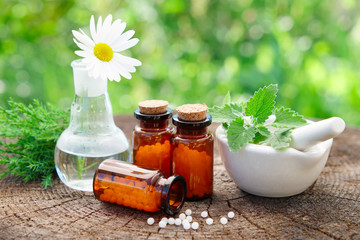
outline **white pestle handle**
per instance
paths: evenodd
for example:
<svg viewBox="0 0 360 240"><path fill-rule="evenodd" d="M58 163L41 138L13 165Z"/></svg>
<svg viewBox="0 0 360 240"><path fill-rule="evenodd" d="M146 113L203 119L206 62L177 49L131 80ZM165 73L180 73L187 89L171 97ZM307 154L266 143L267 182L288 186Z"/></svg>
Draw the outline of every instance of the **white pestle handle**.
<svg viewBox="0 0 360 240"><path fill-rule="evenodd" d="M325 141L329 139L337 136L344 131L345 127L345 123L343 119L337 117L333 117L328 119L323 120L306 125L293 130L292 135L292 141L291 146L298 150L303 151L316 144L320 142Z"/></svg>

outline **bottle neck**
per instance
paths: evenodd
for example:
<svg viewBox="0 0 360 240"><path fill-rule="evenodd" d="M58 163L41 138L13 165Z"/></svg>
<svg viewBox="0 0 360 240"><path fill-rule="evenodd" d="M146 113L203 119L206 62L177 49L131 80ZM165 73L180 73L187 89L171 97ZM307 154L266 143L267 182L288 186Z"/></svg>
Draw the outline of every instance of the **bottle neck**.
<svg viewBox="0 0 360 240"><path fill-rule="evenodd" d="M190 138L199 138L203 137L207 135L207 127L196 129L187 129L185 128L177 127L177 134L180 136L184 136Z"/></svg>
<svg viewBox="0 0 360 240"><path fill-rule="evenodd" d="M180 175L174 175L168 178L160 177L156 185L156 188L159 189L159 193L161 196L161 203L160 208L166 213L170 215L174 215L180 211L185 201L186 191L186 181L184 177Z"/></svg>
<svg viewBox="0 0 360 240"><path fill-rule="evenodd" d="M169 120L167 119L165 120L140 120L140 122L139 124L141 128L146 129L164 129L168 127L169 125Z"/></svg>

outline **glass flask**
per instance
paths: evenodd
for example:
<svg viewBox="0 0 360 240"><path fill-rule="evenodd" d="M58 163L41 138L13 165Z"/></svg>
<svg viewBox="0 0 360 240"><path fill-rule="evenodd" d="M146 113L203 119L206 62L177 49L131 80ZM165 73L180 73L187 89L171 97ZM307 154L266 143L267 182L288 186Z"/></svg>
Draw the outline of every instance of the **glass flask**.
<svg viewBox="0 0 360 240"><path fill-rule="evenodd" d="M102 162L95 174L93 185L95 198L101 201L108 202L150 212L156 212L161 210L170 215L174 215L180 211L185 201L186 189L186 182L183 176L175 175L168 177L170 178L165 178L159 170L152 170L110 159L107 159Z"/></svg>
<svg viewBox="0 0 360 240"><path fill-rule="evenodd" d="M88 76L85 66L81 64L80 59L72 62L71 66L73 66L75 90L75 97L71 107L71 115L69 127L62 133L57 142L55 152L55 164L57 173L62 182L69 187L78 190L91 192L93 189L93 176L100 163L105 159L110 158L125 161L129 161L129 144L122 130L116 126L113 119L111 103L107 91L107 80L95 79Z"/></svg>
<svg viewBox="0 0 360 240"><path fill-rule="evenodd" d="M183 175L187 183L187 200L199 200L211 196L213 189L213 157L214 139L212 134L207 129L212 120L211 116L208 113L205 120L194 122L180 120L177 115L173 116L173 123L176 127L176 134L173 135L172 142L173 151L172 152L172 168L173 174Z"/></svg>
<svg viewBox="0 0 360 240"><path fill-rule="evenodd" d="M135 118L139 119L139 124L135 126L133 134L133 159L135 164L141 167L156 169L158 169L168 178L171 174L171 147L170 140L174 130L173 127L169 126L169 119L172 115L172 112L169 108L165 113L150 115L141 113L138 108L134 113Z"/></svg>

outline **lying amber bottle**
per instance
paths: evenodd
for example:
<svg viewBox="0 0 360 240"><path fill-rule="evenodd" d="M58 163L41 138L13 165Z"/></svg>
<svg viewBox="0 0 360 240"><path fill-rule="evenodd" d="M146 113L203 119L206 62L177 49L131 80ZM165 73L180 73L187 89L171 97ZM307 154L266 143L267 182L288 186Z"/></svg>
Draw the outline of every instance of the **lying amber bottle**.
<svg viewBox="0 0 360 240"><path fill-rule="evenodd" d="M169 124L169 120L172 115L172 110L167 109L168 101L156 100L150 100L139 103L139 109L135 110L134 115L139 121L139 125L135 126L133 134L133 154L134 164L138 166L159 170L167 177L171 176L171 148L170 139L174 130Z"/></svg>
<svg viewBox="0 0 360 240"><path fill-rule="evenodd" d="M213 148L214 142L213 135L206 129L212 122L211 116L203 112L200 121L198 116L193 116L201 110L195 108L195 111L187 114L181 120L177 114L173 118L173 124L177 127L176 134L173 135L172 142L173 151L172 154L172 169L174 174L182 175L186 179L187 185L187 200L197 200L209 197L213 191ZM180 116L179 108L177 110Z"/></svg>
<svg viewBox="0 0 360 240"><path fill-rule="evenodd" d="M93 191L96 198L101 201L108 202L150 212L155 212L161 210L170 215L174 215L180 211L184 203L186 194L186 182L183 176L175 175L168 178L164 178L163 174L158 170L152 170L146 169L127 163L111 159L107 159L100 164L95 174L93 184Z"/></svg>

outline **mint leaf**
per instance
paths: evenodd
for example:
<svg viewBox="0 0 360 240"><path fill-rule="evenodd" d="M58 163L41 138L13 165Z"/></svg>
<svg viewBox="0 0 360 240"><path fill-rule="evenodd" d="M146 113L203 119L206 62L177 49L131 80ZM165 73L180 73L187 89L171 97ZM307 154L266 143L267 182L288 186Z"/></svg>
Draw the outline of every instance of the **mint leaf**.
<svg viewBox="0 0 360 240"><path fill-rule="evenodd" d="M242 105L233 103L231 103L230 106L232 110L233 113L238 116L242 116L243 109Z"/></svg>
<svg viewBox="0 0 360 240"><path fill-rule="evenodd" d="M262 135L268 137L272 134L271 133L265 126L260 126L262 125L258 126L257 127L257 131Z"/></svg>
<svg viewBox="0 0 360 240"><path fill-rule="evenodd" d="M231 99L230 92L228 91L223 100L223 105L228 104L232 103L231 102Z"/></svg>
<svg viewBox="0 0 360 240"><path fill-rule="evenodd" d="M225 105L221 107L217 106L213 106L213 107L209 109L209 114L211 114L213 122L230 122L239 117L241 113L241 112L237 111L240 109L236 106L233 106L236 104L230 104L232 105L225 104Z"/></svg>
<svg viewBox="0 0 360 240"><path fill-rule="evenodd" d="M264 126L260 125L258 126L257 127L257 131L253 140L253 143L256 144L257 144L267 139L271 134L271 132Z"/></svg>
<svg viewBox="0 0 360 240"><path fill-rule="evenodd" d="M307 123L303 116L298 114L298 113L288 108L280 107L275 110L275 114L276 118L274 122L273 123L274 126L278 127L282 128L280 127L294 128L302 126L307 124Z"/></svg>
<svg viewBox="0 0 360 240"><path fill-rule="evenodd" d="M248 116L252 116L252 117L257 119L257 123L260 124L264 123L267 118L271 115L274 109L276 95L278 91L278 88L276 84L271 84L268 86L264 87L260 89L252 96L247 104L246 103L245 114Z"/></svg>
<svg viewBox="0 0 360 240"><path fill-rule="evenodd" d="M292 130L288 128L281 128L276 130L263 142L271 146L275 149L277 150L281 150L285 148L290 146L291 138L291 134Z"/></svg>
<svg viewBox="0 0 360 240"><path fill-rule="evenodd" d="M246 128L244 126L244 120L242 117L238 117L237 119L231 122L227 132L227 136L228 142L229 147L232 152L236 152L244 146L254 138L256 133L256 127L252 126L250 126Z"/></svg>

